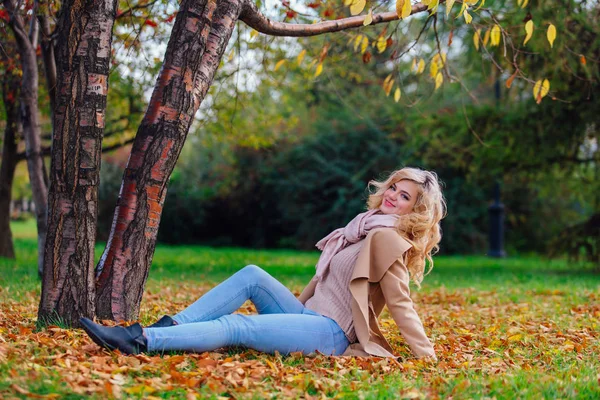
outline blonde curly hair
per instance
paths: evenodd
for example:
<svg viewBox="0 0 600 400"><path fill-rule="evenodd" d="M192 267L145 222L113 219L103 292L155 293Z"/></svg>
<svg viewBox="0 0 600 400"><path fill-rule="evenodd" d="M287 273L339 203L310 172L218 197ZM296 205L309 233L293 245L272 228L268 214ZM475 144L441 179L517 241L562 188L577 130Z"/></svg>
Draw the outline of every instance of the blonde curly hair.
<svg viewBox="0 0 600 400"><path fill-rule="evenodd" d="M398 232L408 241L412 244L412 248L407 252L406 259L407 268L414 283L419 287L425 275L429 273L433 267L432 255L440 249L438 245L441 239L441 231L440 222L446 215L446 203L442 193L441 184L436 173L416 168L407 167L393 172L383 181L371 180L368 185L370 194L367 203L368 210L377 209L381 206L385 191L395 183L404 180L410 180L418 185L419 191L412 213L401 215L396 225ZM429 270L425 273L426 261L429 265Z"/></svg>

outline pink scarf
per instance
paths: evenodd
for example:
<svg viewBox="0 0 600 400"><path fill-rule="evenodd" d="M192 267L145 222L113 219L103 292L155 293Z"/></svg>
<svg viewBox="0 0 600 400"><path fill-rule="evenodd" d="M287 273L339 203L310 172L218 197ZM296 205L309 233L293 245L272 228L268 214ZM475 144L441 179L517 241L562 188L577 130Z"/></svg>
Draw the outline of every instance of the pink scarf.
<svg viewBox="0 0 600 400"><path fill-rule="evenodd" d="M343 228L338 228L319 241L316 246L322 253L316 266L316 275L320 280L325 275L329 268L332 258L340 251L351 244L356 243L366 237L371 229L382 227L393 227L399 218L399 216L394 214L380 214L380 209L375 209L359 214L353 219Z"/></svg>

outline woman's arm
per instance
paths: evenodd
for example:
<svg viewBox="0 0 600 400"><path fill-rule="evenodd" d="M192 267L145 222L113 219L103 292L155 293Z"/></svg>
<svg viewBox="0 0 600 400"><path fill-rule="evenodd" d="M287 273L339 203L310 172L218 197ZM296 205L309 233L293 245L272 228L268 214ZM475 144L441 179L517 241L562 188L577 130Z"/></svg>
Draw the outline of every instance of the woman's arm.
<svg viewBox="0 0 600 400"><path fill-rule="evenodd" d="M382 278L380 282L380 286L388 308L395 322L404 338L414 354L418 357L431 357L436 358L434 348L426 335L421 321L413 306L409 288L409 274L407 269L403 263L398 260L391 266Z"/></svg>

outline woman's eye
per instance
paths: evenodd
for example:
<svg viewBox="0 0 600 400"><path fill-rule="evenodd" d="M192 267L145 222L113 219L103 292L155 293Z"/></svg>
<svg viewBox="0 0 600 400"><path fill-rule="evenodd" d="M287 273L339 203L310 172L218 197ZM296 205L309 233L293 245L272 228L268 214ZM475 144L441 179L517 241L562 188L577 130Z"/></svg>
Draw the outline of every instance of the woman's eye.
<svg viewBox="0 0 600 400"><path fill-rule="evenodd" d="M403 195L402 194L402 198L407 201L409 200L408 197L409 196Z"/></svg>

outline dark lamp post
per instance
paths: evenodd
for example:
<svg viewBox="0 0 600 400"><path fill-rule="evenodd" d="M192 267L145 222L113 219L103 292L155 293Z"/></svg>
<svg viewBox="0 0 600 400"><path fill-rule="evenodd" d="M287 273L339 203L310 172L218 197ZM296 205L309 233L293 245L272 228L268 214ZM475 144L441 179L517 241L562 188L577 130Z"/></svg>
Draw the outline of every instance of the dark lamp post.
<svg viewBox="0 0 600 400"><path fill-rule="evenodd" d="M505 257L506 254L503 248L504 236L504 206L500 200L500 187L499 183L496 183L494 189L494 202L488 207L489 219L489 245L488 256L498 258Z"/></svg>

